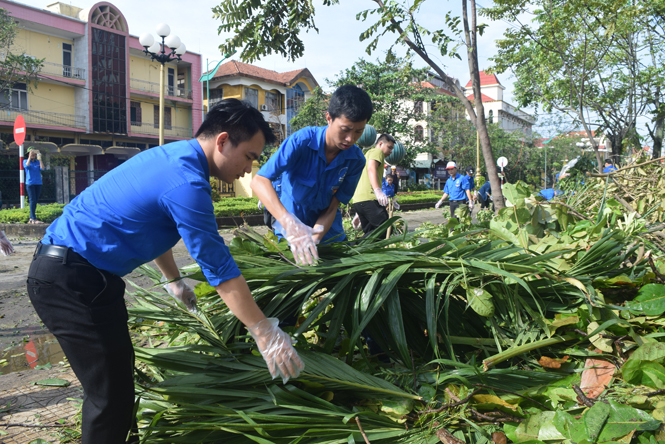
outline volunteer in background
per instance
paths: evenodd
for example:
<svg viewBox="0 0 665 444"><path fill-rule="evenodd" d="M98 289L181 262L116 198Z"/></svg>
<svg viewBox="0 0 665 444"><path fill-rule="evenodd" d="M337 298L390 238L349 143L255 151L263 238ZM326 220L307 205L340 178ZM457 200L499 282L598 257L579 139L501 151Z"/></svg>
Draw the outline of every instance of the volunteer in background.
<svg viewBox="0 0 665 444"><path fill-rule="evenodd" d="M439 209L447 197L450 199L450 210L451 218L456 218L455 211L461 203L468 201L469 211L472 212L474 205L471 195L468 182L466 178L458 174L456 162L451 161L447 163L446 169L450 176L446 182L444 188L442 198L436 203L435 208Z"/></svg>
<svg viewBox="0 0 665 444"><path fill-rule="evenodd" d="M28 194L30 215L29 224L42 224L42 221L37 220L35 212L42 188L42 180L41 173L44 169L41 159L42 159L41 153L32 147L28 148L28 158L23 161L23 165L26 173L26 189Z"/></svg>

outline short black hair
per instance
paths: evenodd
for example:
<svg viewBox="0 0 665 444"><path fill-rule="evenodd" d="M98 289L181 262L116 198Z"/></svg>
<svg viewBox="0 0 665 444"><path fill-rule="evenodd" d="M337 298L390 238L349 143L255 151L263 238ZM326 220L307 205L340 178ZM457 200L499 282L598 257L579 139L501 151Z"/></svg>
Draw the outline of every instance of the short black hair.
<svg viewBox="0 0 665 444"><path fill-rule="evenodd" d="M390 178L391 179L394 181L395 181L395 179L393 175L391 174L386 175L386 180Z"/></svg>
<svg viewBox="0 0 665 444"><path fill-rule="evenodd" d="M222 132L227 132L229 135L229 140L236 146L241 143L250 140L257 132L261 131L265 138L265 144L270 145L276 143L276 137L270 126L265 120L260 111L253 107L250 103L233 98L229 98L220 101L210 109L201 125L195 135L196 138L200 137L205 138L215 137Z"/></svg>
<svg viewBox="0 0 665 444"><path fill-rule="evenodd" d="M612 164L612 160L608 159L606 159L604 163L607 164L613 165Z"/></svg>
<svg viewBox="0 0 665 444"><path fill-rule="evenodd" d="M328 113L333 120L342 116L344 116L353 122L369 121L373 113L373 107L371 99L368 93L357 86L351 85L342 85L333 94L330 99L328 109Z"/></svg>
<svg viewBox="0 0 665 444"><path fill-rule="evenodd" d="M396 143L396 141L393 136L390 135L386 133L382 133L384 134L381 134L376 143L378 144L380 142L390 142L394 144Z"/></svg>

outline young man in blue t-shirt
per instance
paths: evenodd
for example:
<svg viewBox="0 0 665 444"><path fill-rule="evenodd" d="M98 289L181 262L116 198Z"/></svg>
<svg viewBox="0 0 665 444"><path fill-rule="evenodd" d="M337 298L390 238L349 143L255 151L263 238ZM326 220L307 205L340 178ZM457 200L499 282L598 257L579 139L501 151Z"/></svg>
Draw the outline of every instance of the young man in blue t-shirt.
<svg viewBox="0 0 665 444"><path fill-rule="evenodd" d="M603 173L610 173L616 171L617 171L617 169L613 164L611 159L606 159L604 163L604 168L602 172Z"/></svg>
<svg viewBox="0 0 665 444"><path fill-rule="evenodd" d="M435 208L440 208L440 207L448 196L450 200L450 208L451 218L456 218L455 213L460 204L468 201L469 211L473 211L474 205L470 191L468 182L466 178L458 174L456 163L452 161L447 163L446 169L450 175L444 186L442 198L436 203Z"/></svg>
<svg viewBox="0 0 665 444"><path fill-rule="evenodd" d="M266 318L253 299L248 286L218 232L211 196L210 175L229 183L251 171L253 161L259 158L266 143L274 143L275 136L260 112L247 103L234 99L224 99L212 108L193 139L176 142L144 151L106 174L65 207L62 215L50 225L38 246L28 274L28 294L40 318L59 342L84 390L82 413L82 444L123 444L133 423L134 390L133 374L134 353L127 326L127 313L124 299L125 285L122 277L140 265L153 260L162 272L168 292L193 312L196 308L194 291L181 280L171 249L181 238L210 284L215 288L228 307L248 329L255 339L273 377L280 376L285 380L298 375L304 366L291 344L290 337L277 327L278 320Z"/></svg>
<svg viewBox="0 0 665 444"><path fill-rule="evenodd" d="M306 263L313 264L318 257L316 246L319 242L333 240L340 241L345 239L339 207L340 203L346 204L351 200L365 165L365 156L356 144L373 112L371 99L365 91L353 85L344 85L336 90L331 97L326 115L328 125L324 127L306 127L289 136L252 180L251 188L278 223L273 226L289 243L297 263L302 264ZM281 196L277 195L272 183L281 177Z"/></svg>

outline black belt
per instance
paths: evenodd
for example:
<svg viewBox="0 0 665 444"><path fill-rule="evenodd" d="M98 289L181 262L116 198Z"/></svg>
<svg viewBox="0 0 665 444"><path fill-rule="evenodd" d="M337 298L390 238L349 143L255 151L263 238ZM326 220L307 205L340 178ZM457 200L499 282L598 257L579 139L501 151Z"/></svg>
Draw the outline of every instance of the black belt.
<svg viewBox="0 0 665 444"><path fill-rule="evenodd" d="M39 241L35 252L35 256L43 255L55 258L62 259L63 264L70 262L90 263L79 254L75 252L70 248L62 246L56 245L51 245L43 244Z"/></svg>

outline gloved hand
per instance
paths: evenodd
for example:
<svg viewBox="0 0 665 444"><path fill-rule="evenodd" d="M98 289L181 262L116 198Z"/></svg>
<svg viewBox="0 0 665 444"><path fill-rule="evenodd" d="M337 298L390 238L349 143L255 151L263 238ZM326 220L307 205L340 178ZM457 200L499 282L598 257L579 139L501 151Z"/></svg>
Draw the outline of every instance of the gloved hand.
<svg viewBox="0 0 665 444"><path fill-rule="evenodd" d="M355 230L361 230L362 228L361 222L358 214L356 214L353 219L352 221L352 225Z"/></svg>
<svg viewBox="0 0 665 444"><path fill-rule="evenodd" d="M282 234L288 242L297 264L306 264L313 265L315 261L319 259L316 243L312 236L315 234L322 232L322 227L318 226L313 229L301 222L297 217L290 213L286 213L276 224L273 224L274 228Z"/></svg>
<svg viewBox="0 0 665 444"><path fill-rule="evenodd" d="M393 200L393 205L394 209L399 210L400 210L400 206L397 202L397 198L396 196Z"/></svg>
<svg viewBox="0 0 665 444"><path fill-rule="evenodd" d="M193 289L182 279L177 281L166 283L163 286L169 294L175 299L185 305L188 310L193 313L197 313L197 309L196 305L197 299ZM167 280L163 275L161 281L162 282L166 282Z"/></svg>
<svg viewBox="0 0 665 444"><path fill-rule="evenodd" d="M4 232L5 231L0 231L0 250L4 256L8 256L15 252L12 245L6 236Z"/></svg>
<svg viewBox="0 0 665 444"><path fill-rule="evenodd" d="M39 151L36 156L37 160L41 161L42 159L42 155Z"/></svg>
<svg viewBox="0 0 665 444"><path fill-rule="evenodd" d="M261 201L259 199L258 204L258 206L257 206L259 210L263 210L263 205Z"/></svg>
<svg viewBox="0 0 665 444"><path fill-rule="evenodd" d="M304 368L304 364L298 355L292 344L293 344L291 337L277 326L279 322L277 318L267 318L254 325L247 327L250 333L255 340L261 354L266 362L270 373L274 380L278 375L282 378L284 385L291 378L297 378Z"/></svg>
<svg viewBox="0 0 665 444"><path fill-rule="evenodd" d="M468 207L470 212L472 212L474 208L474 203L473 201L469 201Z"/></svg>
<svg viewBox="0 0 665 444"><path fill-rule="evenodd" d="M443 203L443 200L439 200L435 205L436 210L437 209L441 207Z"/></svg>
<svg viewBox="0 0 665 444"><path fill-rule="evenodd" d="M386 195L381 189L382 188L376 188L373 190L375 195L377 198L377 200L381 206L387 206L389 202L389 198Z"/></svg>

